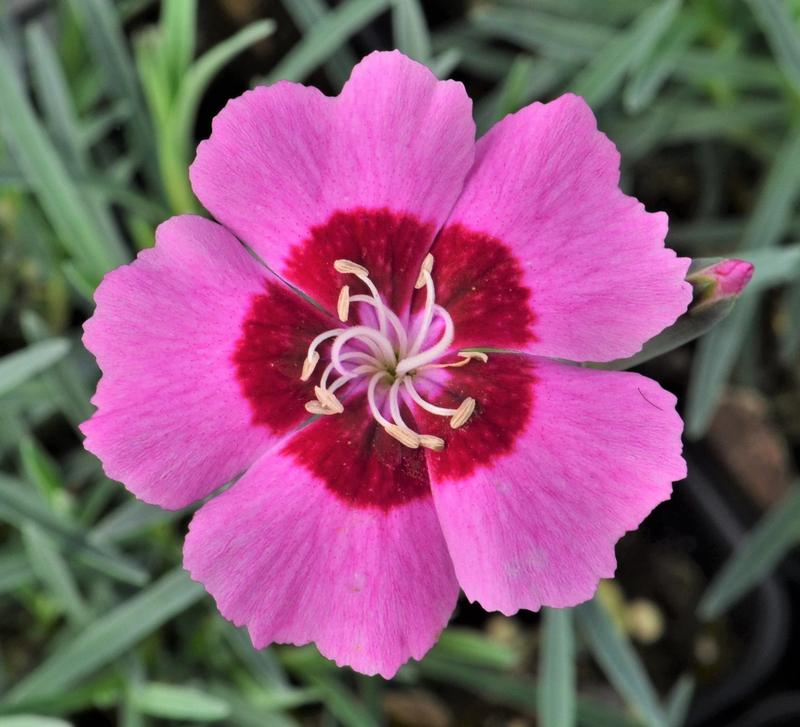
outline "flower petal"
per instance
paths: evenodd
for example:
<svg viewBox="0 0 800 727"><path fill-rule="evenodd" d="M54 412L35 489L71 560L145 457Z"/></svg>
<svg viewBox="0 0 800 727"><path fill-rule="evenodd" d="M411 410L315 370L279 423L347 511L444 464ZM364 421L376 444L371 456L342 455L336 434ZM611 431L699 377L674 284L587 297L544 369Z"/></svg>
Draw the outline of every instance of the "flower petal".
<svg viewBox="0 0 800 727"><path fill-rule="evenodd" d="M452 613L458 596L458 586L430 497L418 498L388 510L372 507L354 507L303 465L285 447L265 454L235 486L203 506L193 518L184 548L184 566L213 595L222 614L237 625L247 625L256 649L274 642L300 644L315 642L323 655L366 674L379 674L389 679L408 658L420 659L434 643ZM354 478L353 487L371 485ZM315 428L315 422L300 433Z"/></svg>
<svg viewBox="0 0 800 727"><path fill-rule="evenodd" d="M568 94L548 104L535 103L497 123L477 144L475 162L442 236L447 236L450 226L458 226L474 234L494 237L510 247L522 266L535 322L534 340L523 348L530 353L579 361L604 361L631 356L650 338L675 321L691 301L691 286L683 280L690 262L663 246L668 221L664 213L647 213L638 201L619 190L619 155L613 144L597 129L593 113L582 99ZM485 346L492 346L495 327L492 307L475 298L476 315L484 315ZM480 279L475 279L475 289L480 292Z"/></svg>
<svg viewBox="0 0 800 727"><path fill-rule="evenodd" d="M573 606L592 597L600 578L611 577L615 569L614 545L626 531L636 528L655 506L670 497L672 482L685 477L685 464L681 456L682 423L675 411L675 397L650 380L637 374L585 369L523 355L493 355L483 369L455 369L445 386L461 396L460 388L470 392L483 407L466 426L452 434L443 452L428 454L434 500L460 584L470 599L479 601L484 608L510 614L520 609ZM425 418L415 411L416 420L431 428L436 417ZM507 390L510 385L523 404L518 406ZM502 376L502 384L495 388L491 379ZM505 441L510 430L515 436L511 446ZM499 422L494 428L490 414Z"/></svg>
<svg viewBox="0 0 800 727"><path fill-rule="evenodd" d="M432 239L455 202L474 157L474 129L470 101L460 83L438 81L428 69L396 52L375 52L358 63L339 97L329 98L312 88L285 82L255 89L232 101L214 118L212 136L200 145L190 172L194 192L215 217L260 254L271 266L314 298L325 299L324 292L315 288L314 271L286 264L291 251L313 236L313 228L330 222L337 213L359 210L413 216L427 233L413 239L414 247L403 252L410 259L408 278L412 284ZM392 232L372 236L377 259L393 257L392 245L407 245ZM370 268L372 260L355 260Z"/></svg>
<svg viewBox="0 0 800 727"><path fill-rule="evenodd" d="M81 428L86 437L85 447L100 458L109 477L121 481L140 499L169 508L179 508L208 494L252 464L279 436L308 417L302 407L308 395L298 378L308 338L321 330L321 315L279 283L264 284L267 272L226 229L201 217L187 216L170 219L158 228L155 248L141 252L137 260L108 274L95 293L97 309L85 326L84 344L96 357L103 374L93 401L99 410ZM259 368L260 374L271 386L272 420L265 420L263 397L249 390L254 363L239 343L255 302L266 296L265 290L273 290L272 326L260 336L288 349L296 336L303 339L297 361L287 362L285 355ZM294 380L302 385L299 391L292 388Z"/></svg>

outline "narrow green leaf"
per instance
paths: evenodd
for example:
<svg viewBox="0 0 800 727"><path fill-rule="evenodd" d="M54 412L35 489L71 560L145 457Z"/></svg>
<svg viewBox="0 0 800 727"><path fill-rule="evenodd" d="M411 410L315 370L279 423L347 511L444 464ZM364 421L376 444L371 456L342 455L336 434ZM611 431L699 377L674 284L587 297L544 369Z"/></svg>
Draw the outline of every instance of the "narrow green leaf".
<svg viewBox="0 0 800 727"><path fill-rule="evenodd" d="M71 723L58 718L38 715L20 714L11 716L0 716L0 727L72 727Z"/></svg>
<svg viewBox="0 0 800 727"><path fill-rule="evenodd" d="M595 659L610 682L631 708L637 712L648 727L665 727L667 722L654 688L638 656L627 638L621 633L598 601L594 599L575 608L574 610L583 634Z"/></svg>
<svg viewBox="0 0 800 727"><path fill-rule="evenodd" d="M666 701L666 714L669 727L684 727L688 716L696 686L695 677L685 674L679 678L670 691Z"/></svg>
<svg viewBox="0 0 800 727"><path fill-rule="evenodd" d="M499 704L535 716L538 708L538 686L531 678L509 674L503 674L490 670L440 659L430 653L417 667L422 675L428 679L446 684L450 687L457 686L469 692L480 696L493 704ZM592 699L581 697L577 697L577 714L578 724L590 727L641 727L640 723L632 721L618 711Z"/></svg>
<svg viewBox="0 0 800 727"><path fill-rule="evenodd" d="M149 580L148 574L130 560L108 546L101 546L87 539L83 531L74 523L67 521L62 514L55 512L45 504L21 482L0 474L0 518L13 526L18 527L26 521L31 521L39 525L51 536L56 536L63 542L68 553L74 551L76 556L86 565L108 576L136 585L141 585Z"/></svg>
<svg viewBox="0 0 800 727"><path fill-rule="evenodd" d="M705 432L722 391L738 358L742 346L755 322L761 297L756 294L744 297L730 316L701 340L694 358L689 385L686 416L686 433L691 438L698 438ZM800 192L800 125L793 128L777 152L744 233L742 248L747 249L765 248L777 245L788 227L795 202Z"/></svg>
<svg viewBox="0 0 800 727"><path fill-rule="evenodd" d="M214 76L233 58L254 43L267 37L274 32L275 24L272 20L263 20L251 24L205 53L191 66L182 79L176 98L162 113L164 117L159 128L159 159L169 199L175 212L189 212L196 209L197 204L189 183L188 170L196 113L203 94ZM170 103L165 99L162 103Z"/></svg>
<svg viewBox="0 0 800 727"><path fill-rule="evenodd" d="M462 58L462 54L460 50L456 48L449 48L444 51L430 60L429 66L432 72L440 79L449 79L453 71L458 65Z"/></svg>
<svg viewBox="0 0 800 727"><path fill-rule="evenodd" d="M122 249L115 246L114 241L106 239L92 222L94 217L79 189L73 184L69 173L35 114L33 109L19 82L6 50L0 44L0 95L3 99L4 112L0 118L2 128L19 168L31 186L65 249L71 254L84 273L91 275L97 282L108 269L125 262L127 256Z"/></svg>
<svg viewBox="0 0 800 727"><path fill-rule="evenodd" d="M800 32L798 32L797 20L791 15L789 4L783 0L747 0L757 21L763 30L775 57L780 67L794 86L796 90L800 91Z"/></svg>
<svg viewBox="0 0 800 727"><path fill-rule="evenodd" d="M127 45L121 24L121 19L110 0L69 0L73 13L81 20L83 35L99 69L103 76L107 92L113 98L129 104L133 146L136 150L153 189L160 190L160 179L156 162L154 133Z"/></svg>
<svg viewBox="0 0 800 727"><path fill-rule="evenodd" d="M621 83L624 75L648 54L670 26L680 7L680 0L663 0L656 5L646 8L627 31L613 38L572 81L569 88L586 99L591 106L599 106L611 96Z"/></svg>
<svg viewBox="0 0 800 727"><path fill-rule="evenodd" d="M258 683L272 688L276 691L288 690L289 682L285 672L276 657L274 650L270 649L255 650L251 641L245 630L234 627L229 621L221 624L223 637L241 662L247 667L253 677Z"/></svg>
<svg viewBox="0 0 800 727"><path fill-rule="evenodd" d="M45 658L36 669L8 692L5 699L12 703L48 697L69 689L101 667L113 661L132 648L172 618L198 601L204 592L200 585L192 581L181 568L167 574L140 593L97 619L81 633L62 644Z"/></svg>
<svg viewBox="0 0 800 727"><path fill-rule="evenodd" d="M310 674L305 676L299 675L318 692L323 702L332 715L346 727L380 727L379 723L374 719L366 708L346 686L337 678L330 678L317 674Z"/></svg>
<svg viewBox="0 0 800 727"><path fill-rule="evenodd" d="M787 366L791 366L795 361L800 351L800 284L795 284L790 291L785 306L787 322L781 344L781 349L780 353L782 362Z"/></svg>
<svg viewBox="0 0 800 727"><path fill-rule="evenodd" d="M163 0L161 8L161 26L163 30L163 46L165 70L169 78L173 90L177 90L194 57L196 41L195 35L196 31L197 0Z"/></svg>
<svg viewBox="0 0 800 727"><path fill-rule="evenodd" d="M574 636L571 610L545 608L542 613L542 642L539 663L539 681L537 714L539 727L572 727L576 722L576 691Z"/></svg>
<svg viewBox="0 0 800 727"><path fill-rule="evenodd" d="M487 6L479 6L471 15L473 26L481 35L504 40L516 44L520 47L566 63L592 60L603 47L607 47L619 34L619 30L612 26L564 17L554 13L525 8ZM713 82L723 79L735 87L777 90L783 85L781 73L772 61L748 55L740 50L734 55L712 50L691 48L681 55L674 70L675 78L693 84Z"/></svg>
<svg viewBox="0 0 800 727"><path fill-rule="evenodd" d="M743 595L771 572L789 550L800 542L800 482L784 500L773 507L752 530L726 563L714 576L699 605L698 612L703 619L711 620L723 613Z"/></svg>
<svg viewBox="0 0 800 727"><path fill-rule="evenodd" d="M178 120L175 125L176 137L188 140L193 137L193 127L198 106L211 80L236 56L252 45L268 37L275 31L276 25L274 21L266 19L252 23L217 45L198 58L188 71L182 83L175 104L175 112Z"/></svg>
<svg viewBox="0 0 800 727"><path fill-rule="evenodd" d="M504 644L493 641L481 632L471 629L451 627L442 632L439 640L431 653L438 657L464 664L472 664L480 667L503 670L517 667L520 662L520 655L518 651Z"/></svg>
<svg viewBox="0 0 800 727"><path fill-rule="evenodd" d="M105 516L92 530L92 537L96 542L121 543L144 534L156 526L172 522L181 518L191 512L191 508L179 510L167 510L133 499L129 499Z"/></svg>
<svg viewBox="0 0 800 727"><path fill-rule="evenodd" d="M77 117L69 94L69 90L52 46L41 25L31 25L27 31L26 36L33 80L35 83L37 100L44 113L48 128L60 151L75 170L83 171L85 167L85 159L81 153L81 140Z"/></svg>
<svg viewBox="0 0 800 727"><path fill-rule="evenodd" d="M32 570L47 588L74 625L83 625L90 615L72 574L68 566L51 539L42 529L32 523L27 523L22 526L22 535Z"/></svg>
<svg viewBox="0 0 800 727"><path fill-rule="evenodd" d="M22 384L31 379L54 364L65 356L69 350L69 342L62 338L52 338L52 339L33 344L0 358L0 396L12 391Z"/></svg>
<svg viewBox="0 0 800 727"><path fill-rule="evenodd" d="M760 250L744 250L736 253L736 257L752 262L755 267L753 279L746 289L749 295L777 286L797 281L800 276L800 243L775 248L771 248Z"/></svg>
<svg viewBox="0 0 800 727"><path fill-rule="evenodd" d="M22 552L4 552L0 556L0 594L4 594L15 590L30 583L34 580L34 575L26 557Z"/></svg>
<svg viewBox="0 0 800 727"><path fill-rule="evenodd" d="M423 63L428 63L431 53L431 40L423 8L419 0L392 0L392 24L395 47L408 56Z"/></svg>
<svg viewBox="0 0 800 727"><path fill-rule="evenodd" d="M230 713L230 707L225 701L198 688L173 685L164 683L150 682L135 688L132 695L132 704L143 714L164 719L181 720L196 722L214 722L227 718Z"/></svg>
<svg viewBox="0 0 800 727"><path fill-rule="evenodd" d="M321 21L330 9L324 0L294 0L283 5L300 31L302 36L308 34L317 23ZM343 44L324 61L323 68L336 90L340 89L347 80L352 69L358 61L357 57L347 45Z"/></svg>
<svg viewBox="0 0 800 727"><path fill-rule="evenodd" d="M688 48L698 32L698 24L694 16L679 16L673 22L672 28L666 31L661 41L651 54L641 63L634 65L631 70L631 78L624 91L623 100L626 109L631 112L641 111L652 102L677 66L681 57Z"/></svg>
<svg viewBox="0 0 800 727"><path fill-rule="evenodd" d="M326 60L353 35L387 9L391 0L345 0L316 23L312 29L287 53L279 64L271 71L263 82L270 83L280 80L300 81Z"/></svg>
<svg viewBox="0 0 800 727"><path fill-rule="evenodd" d="M27 480L35 485L44 499L50 501L63 495L64 491L64 486L55 463L41 445L31 436L25 436L20 443L19 449L22 472Z"/></svg>

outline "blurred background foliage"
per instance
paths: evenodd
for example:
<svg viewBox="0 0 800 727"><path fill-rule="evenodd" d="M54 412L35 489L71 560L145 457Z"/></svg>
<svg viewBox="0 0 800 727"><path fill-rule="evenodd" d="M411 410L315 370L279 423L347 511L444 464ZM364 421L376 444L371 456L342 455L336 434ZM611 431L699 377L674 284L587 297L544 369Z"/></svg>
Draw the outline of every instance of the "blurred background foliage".
<svg viewBox="0 0 800 727"><path fill-rule="evenodd" d="M800 725L800 569L794 547L800 539L800 490L795 482L800 441L800 219L795 209L800 189L800 0L501 0L421 2L417 0L163 0L6 0L0 7L0 687L0 727L171 724L410 726L677 727L681 725ZM682 397L690 474L673 498L619 546L619 577L581 608L503 618L462 602L442 640L421 663L410 663L392 683L335 668L310 648L278 647L255 653L245 634L221 619L200 587L182 573L180 546L190 511L166 512L135 501L81 447L76 425L92 413L89 401L98 373L80 343L80 325L92 310L92 292L104 273L152 244L154 227L171 214L202 211L188 184L187 167L215 112L250 85L290 78L337 93L357 59L373 49L395 47L468 86L480 132L511 111L569 90L583 94L622 153L624 186L652 208L670 212L670 245L693 258L732 254L757 263L755 280L730 317L708 335L642 367Z"/></svg>

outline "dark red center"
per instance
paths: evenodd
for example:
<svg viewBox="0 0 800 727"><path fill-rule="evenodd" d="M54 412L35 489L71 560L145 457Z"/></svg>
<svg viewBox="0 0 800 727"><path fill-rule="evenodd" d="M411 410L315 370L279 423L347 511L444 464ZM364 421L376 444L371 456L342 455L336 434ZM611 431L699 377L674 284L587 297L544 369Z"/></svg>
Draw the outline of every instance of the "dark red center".
<svg viewBox="0 0 800 727"><path fill-rule="evenodd" d="M411 216L382 209L336 212L327 222L312 229L307 239L292 250L282 276L333 312L341 285L354 283L333 270L333 260L344 258L366 267L374 284L401 319L418 305L413 286L426 253L431 249L435 258L433 275L437 290L436 301L452 315L456 333L454 347L521 348L534 338L529 290L523 285L521 268L509 248L495 238L457 226L448 226L432 241L434 227ZM414 414L404 409L404 419L417 431L442 437L446 443L444 452L410 449L386 434L370 413L362 390L344 401L344 414L322 417L293 434L283 449L344 501L356 507L387 509L430 494L430 476L437 480L461 479L511 450L533 407L533 374L529 359L514 355L491 355L488 363L473 362L463 368L451 370L431 397L432 404L454 408L468 395L478 400L477 409L466 426L453 431L447 419L416 409ZM317 309L283 283L273 280L266 282L264 292L254 298L233 358L242 390L251 406L254 423L282 436L309 420L304 404L314 398L314 387L327 360L327 348L320 348L322 359L308 383L299 379L309 343L319 333L341 325L336 318Z"/></svg>

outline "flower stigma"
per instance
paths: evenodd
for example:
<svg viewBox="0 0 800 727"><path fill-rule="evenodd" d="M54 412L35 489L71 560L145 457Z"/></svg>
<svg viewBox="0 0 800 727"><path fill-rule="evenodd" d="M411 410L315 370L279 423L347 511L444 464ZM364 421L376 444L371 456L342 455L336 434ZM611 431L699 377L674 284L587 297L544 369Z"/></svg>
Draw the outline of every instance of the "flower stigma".
<svg viewBox="0 0 800 727"><path fill-rule="evenodd" d="M356 276L366 287L370 294L351 294L350 286L345 285L341 288L337 303L337 315L343 323L347 323L353 303L368 306L373 310L374 325L363 324L334 328L318 335L311 341L302 369L301 380L308 382L321 359L317 349L321 344L332 339L330 358L314 388L315 398L305 404L306 411L315 415L335 415L344 412L344 406L335 393L357 378L365 381L368 406L373 417L389 435L409 448L425 447L434 451L441 451L445 445L443 438L414 431L403 419L400 408L400 397L407 397L424 410L435 415L449 418L451 428L456 429L466 424L475 410L476 402L472 397L465 398L457 408L442 407L427 401L416 388L415 381L424 371L438 368L461 367L475 360L485 362L489 359L485 353L473 351L458 351L458 361L439 361L448 354L454 335L454 323L448 312L435 302L435 288L432 276L434 257L428 253L423 262L414 287L426 289L425 305L420 317L408 329L393 311L385 304L365 267L347 259L337 259L332 266L337 272ZM433 324L438 318L442 332L437 340L429 341ZM376 394L379 385L388 390L382 407L378 405Z"/></svg>

